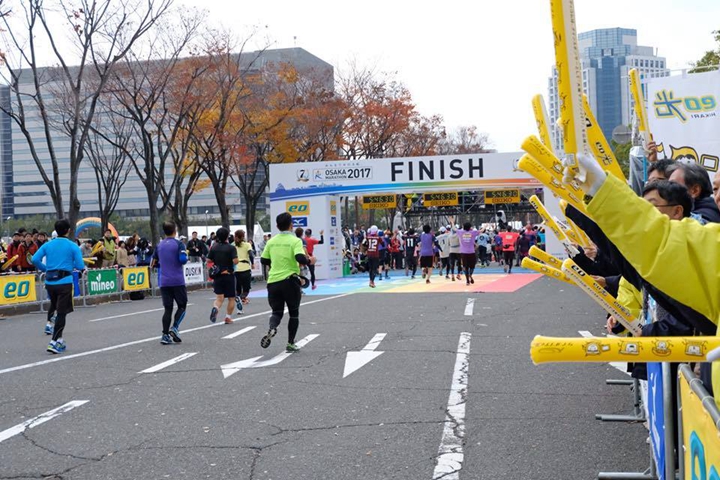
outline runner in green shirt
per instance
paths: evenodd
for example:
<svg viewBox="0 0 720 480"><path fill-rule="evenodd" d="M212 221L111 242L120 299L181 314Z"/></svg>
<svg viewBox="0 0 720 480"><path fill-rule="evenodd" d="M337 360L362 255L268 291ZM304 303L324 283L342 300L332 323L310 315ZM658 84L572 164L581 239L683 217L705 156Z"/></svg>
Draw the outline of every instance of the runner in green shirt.
<svg viewBox="0 0 720 480"><path fill-rule="evenodd" d="M272 311L267 334L261 339L261 347L267 348L276 334L282 318L286 304L289 314L287 352L294 352L299 349L295 344L295 339L299 324L299 309L301 298L301 280L299 276L300 270L299 265L315 265L315 258L305 254L302 240L294 235L292 227L292 217L288 212L277 215L276 222L280 234L272 237L265 246L261 258L261 263L270 267L267 286L268 292L268 301Z"/></svg>

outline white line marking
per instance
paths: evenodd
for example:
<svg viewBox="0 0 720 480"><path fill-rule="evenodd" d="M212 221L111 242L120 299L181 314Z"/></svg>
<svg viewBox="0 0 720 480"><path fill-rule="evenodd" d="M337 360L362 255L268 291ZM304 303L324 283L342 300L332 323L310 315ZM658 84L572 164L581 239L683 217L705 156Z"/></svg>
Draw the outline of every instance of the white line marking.
<svg viewBox="0 0 720 480"><path fill-rule="evenodd" d="M292 355L292 352L284 352L264 361L257 361L263 356L256 357L225 365L221 365L221 368L224 379L236 373L242 369L251 368L257 368L275 365L280 363L291 355ZM296 342L296 346L300 349L320 335L318 334L311 334Z"/></svg>
<svg viewBox="0 0 720 480"><path fill-rule="evenodd" d="M137 372L141 374L146 373L153 373L163 369L169 366L180 362L197 354L197 352L192 352L188 353L185 353L179 356L139 372Z"/></svg>
<svg viewBox="0 0 720 480"><path fill-rule="evenodd" d="M232 339L243 334L248 332L256 328L256 326L248 326L236 332L230 334L226 336L222 337L222 339Z"/></svg>
<svg viewBox="0 0 720 480"><path fill-rule="evenodd" d="M112 319L125 317L137 315L145 313L150 313L154 312L163 311L165 308L156 308L158 309L153 309L142 311L112 316L89 320L90 323L103 321ZM186 305L190 306L195 305L194 303L189 303Z"/></svg>
<svg viewBox="0 0 720 480"><path fill-rule="evenodd" d="M99 349L74 354L57 356L49 359L37 362L21 365L0 370L0 374L3 374L67 360L115 350L126 347L154 341L158 341L160 337L155 336L148 338L129 342ZM223 321L213 324L211 324L181 331L184 335L192 332L223 325ZM339 295L325 298L304 303L300 306L308 305L352 295L354 293L347 293ZM240 317L236 320L244 319L243 320L272 313L271 309L260 313Z"/></svg>
<svg viewBox="0 0 720 480"><path fill-rule="evenodd" d="M464 316L472 316L474 307L475 299L471 298L469 298L466 305L464 314L466 315Z"/></svg>
<svg viewBox="0 0 720 480"><path fill-rule="evenodd" d="M0 432L0 443L12 437L22 433L26 430L34 428L77 407L81 406L89 402L89 400L76 400L65 404L26 421L20 424Z"/></svg>
<svg viewBox="0 0 720 480"><path fill-rule="evenodd" d="M630 376L630 374L627 370L627 362L609 362L610 365L625 374ZM579 331L580 335L586 338L591 338L595 337L591 332L587 331Z"/></svg>
<svg viewBox="0 0 720 480"><path fill-rule="evenodd" d="M465 433L465 414L468 389L468 373L471 333L463 332L460 336L453 376L448 402L441 443L439 447L437 461L433 474L433 480L458 480L464 461L463 445Z"/></svg>
<svg viewBox="0 0 720 480"><path fill-rule="evenodd" d="M348 351L344 368L343 379L384 353L381 351L375 351L387 334L385 333L377 333L361 351L357 352L349 352Z"/></svg>

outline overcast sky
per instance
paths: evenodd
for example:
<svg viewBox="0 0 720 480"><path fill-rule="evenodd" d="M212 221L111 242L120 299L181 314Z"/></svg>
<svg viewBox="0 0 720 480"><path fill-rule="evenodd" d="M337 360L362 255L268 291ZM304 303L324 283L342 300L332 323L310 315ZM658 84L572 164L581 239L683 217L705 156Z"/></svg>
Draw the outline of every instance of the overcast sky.
<svg viewBox="0 0 720 480"><path fill-rule="evenodd" d="M397 72L397 78L410 89L419 111L424 115L441 114L449 128L473 124L488 133L498 151L517 151L523 138L535 131L530 101L535 93L547 94L547 78L554 60L549 0L483 0L416 2L393 0L353 2L322 0L289 1L182 0L184 4L208 8L212 22L221 22L241 34L252 26L260 26L276 48L299 46L341 69L354 60L359 66L375 67L380 71ZM672 69L685 67L714 47L711 31L720 28L720 0L575 0L578 31L617 27L638 29L638 44L656 47Z"/></svg>

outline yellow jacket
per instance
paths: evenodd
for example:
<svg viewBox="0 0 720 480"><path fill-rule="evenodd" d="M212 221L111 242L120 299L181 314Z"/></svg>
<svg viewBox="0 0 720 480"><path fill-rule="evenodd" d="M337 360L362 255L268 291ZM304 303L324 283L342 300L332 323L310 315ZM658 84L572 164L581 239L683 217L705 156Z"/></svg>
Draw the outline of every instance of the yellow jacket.
<svg viewBox="0 0 720 480"><path fill-rule="evenodd" d="M617 300L630 311L635 318L640 318L642 311L642 294L630 283L623 277L620 280L619 284Z"/></svg>
<svg viewBox="0 0 720 480"><path fill-rule="evenodd" d="M692 308L717 323L720 315L720 224L714 223L701 225L695 220L687 218L681 221L671 220L652 205L639 197L624 183L610 174L588 206L588 213L643 278L667 295ZM720 362L715 362L712 375L714 388L720 392ZM720 395L716 395L716 402L720 407Z"/></svg>

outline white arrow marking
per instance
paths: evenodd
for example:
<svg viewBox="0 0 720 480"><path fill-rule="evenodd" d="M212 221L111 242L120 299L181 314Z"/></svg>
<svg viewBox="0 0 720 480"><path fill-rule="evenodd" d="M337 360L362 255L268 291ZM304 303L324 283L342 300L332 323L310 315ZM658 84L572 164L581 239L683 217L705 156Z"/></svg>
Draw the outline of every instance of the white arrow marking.
<svg viewBox="0 0 720 480"><path fill-rule="evenodd" d="M466 305L464 314L466 315L464 316L472 316L474 307L475 299L471 298L469 298Z"/></svg>
<svg viewBox="0 0 720 480"><path fill-rule="evenodd" d="M88 400L79 400L69 402L63 405L24 422L1 432L0 433L0 442L2 442L25 431L25 430L34 428L77 407L81 406L89 402Z"/></svg>
<svg viewBox="0 0 720 480"><path fill-rule="evenodd" d="M248 332L256 328L256 326L248 326L236 332L230 334L226 336L222 337L222 339L232 339L243 334Z"/></svg>
<svg viewBox="0 0 720 480"><path fill-rule="evenodd" d="M387 334L385 333L377 333L371 340L360 352L348 352L347 355L344 370L343 378L344 378L373 360L383 354L382 350L377 353L376 349Z"/></svg>
<svg viewBox="0 0 720 480"><path fill-rule="evenodd" d="M232 375L243 369L252 368L257 368L275 365L280 363L291 355L292 355L292 352L283 352L270 359L263 361L258 361L262 356L255 357L230 364L222 365L221 368L224 378L227 378ZM319 336L318 334L311 334L296 342L296 347L301 348Z"/></svg>
<svg viewBox="0 0 720 480"><path fill-rule="evenodd" d="M197 352L188 352L190 353L185 353L179 356L149 368L140 372L140 374L147 373L153 373L163 369L169 366L180 362L197 354Z"/></svg>
<svg viewBox="0 0 720 480"><path fill-rule="evenodd" d="M627 363L625 362L609 362L610 365L615 368L627 375L631 375L630 374L627 370ZM579 331L580 335L586 338L593 338L594 336L591 332L587 331Z"/></svg>

